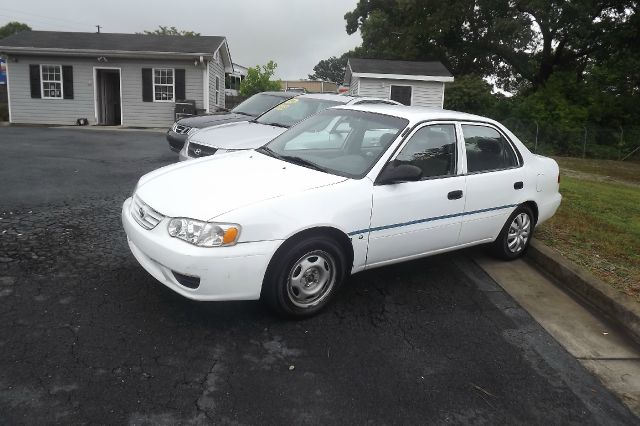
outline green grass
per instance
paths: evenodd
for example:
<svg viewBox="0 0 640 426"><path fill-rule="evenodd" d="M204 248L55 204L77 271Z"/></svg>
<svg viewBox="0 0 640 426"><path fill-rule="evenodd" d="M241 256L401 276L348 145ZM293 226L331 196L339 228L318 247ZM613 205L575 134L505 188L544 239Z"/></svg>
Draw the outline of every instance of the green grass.
<svg viewBox="0 0 640 426"><path fill-rule="evenodd" d="M631 182L640 178L640 166L631 164L608 164L598 165L578 159L560 159L562 178L560 188L563 198L561 207L553 218L538 229L536 235L540 240L553 247L566 257L579 264L615 288L628 294L640 302L640 186ZM636 167L636 174L632 176L628 170ZM572 166L571 170L563 170L563 164ZM601 180L604 175L609 176L614 180ZM579 171L583 174L575 175L572 171Z"/></svg>
<svg viewBox="0 0 640 426"><path fill-rule="evenodd" d="M640 184L640 164L636 162L626 161L601 160L585 159L566 157L553 157L558 163L562 171L569 173L574 172L590 174L592 179L599 178L599 180L609 180L620 181L630 183Z"/></svg>

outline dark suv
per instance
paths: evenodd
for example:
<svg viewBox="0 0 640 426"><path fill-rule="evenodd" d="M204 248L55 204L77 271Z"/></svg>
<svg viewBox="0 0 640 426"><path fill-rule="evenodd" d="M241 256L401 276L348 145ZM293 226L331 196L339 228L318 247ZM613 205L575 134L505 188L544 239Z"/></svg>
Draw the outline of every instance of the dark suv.
<svg viewBox="0 0 640 426"><path fill-rule="evenodd" d="M187 138L190 134L202 128L210 127L222 124L245 121L251 120L287 100L299 95L301 93L289 92L262 92L252 96L231 110L229 111L221 111L192 117L184 118L174 123L166 136L171 150L178 152L182 149Z"/></svg>

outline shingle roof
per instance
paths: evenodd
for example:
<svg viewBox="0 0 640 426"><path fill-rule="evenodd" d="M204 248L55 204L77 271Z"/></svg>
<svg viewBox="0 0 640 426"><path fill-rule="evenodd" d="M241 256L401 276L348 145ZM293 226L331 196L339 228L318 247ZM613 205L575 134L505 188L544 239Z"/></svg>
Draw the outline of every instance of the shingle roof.
<svg viewBox="0 0 640 426"><path fill-rule="evenodd" d="M430 76L445 77L452 77L452 75L442 63L438 61L417 62L411 61L389 60L371 59L349 58L349 64L353 73L393 74L400 75Z"/></svg>
<svg viewBox="0 0 640 426"><path fill-rule="evenodd" d="M76 50L137 52L158 52L190 54L212 54L226 38L219 36L199 36L195 37L181 36L110 33L55 32L51 31L23 31L0 40L0 50L5 47L10 49L21 48L59 49Z"/></svg>

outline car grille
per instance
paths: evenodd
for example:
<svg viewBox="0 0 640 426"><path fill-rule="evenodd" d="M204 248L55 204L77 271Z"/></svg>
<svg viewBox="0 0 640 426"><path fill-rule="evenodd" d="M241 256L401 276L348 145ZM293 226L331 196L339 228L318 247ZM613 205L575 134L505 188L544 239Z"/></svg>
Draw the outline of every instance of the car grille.
<svg viewBox="0 0 640 426"><path fill-rule="evenodd" d="M131 205L131 213L134 220L144 228L149 230L155 228L158 224L165 216L161 214L153 209L148 205L141 200L138 196L134 195Z"/></svg>
<svg viewBox="0 0 640 426"><path fill-rule="evenodd" d="M193 143L189 143L188 148L188 156L196 158L201 157L213 155L217 150L217 148L212 147L204 145Z"/></svg>
<svg viewBox="0 0 640 426"><path fill-rule="evenodd" d="M191 127L178 124L179 123L175 123L173 127L173 131L176 133L181 134L187 134L191 129Z"/></svg>

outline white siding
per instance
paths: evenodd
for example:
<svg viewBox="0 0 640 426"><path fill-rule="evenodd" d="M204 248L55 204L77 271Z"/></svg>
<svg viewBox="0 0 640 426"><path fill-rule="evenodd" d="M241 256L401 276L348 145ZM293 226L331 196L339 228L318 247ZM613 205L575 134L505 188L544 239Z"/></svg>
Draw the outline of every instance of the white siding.
<svg viewBox="0 0 640 426"><path fill-rule="evenodd" d="M412 92L412 106L436 107L441 109L444 92L444 83L440 82L432 82L408 80L382 79L360 78L359 96L374 97L379 97L389 99L390 95L390 85L408 85L413 87Z"/></svg>
<svg viewBox="0 0 640 426"><path fill-rule="evenodd" d="M212 60L208 63L209 71L209 89L210 109L214 111L214 106L225 108L225 71L221 56L218 51L217 58ZM216 92L215 87L215 81L216 75L220 80L218 101L216 104L215 94Z"/></svg>
<svg viewBox="0 0 640 426"><path fill-rule="evenodd" d="M349 89L349 94L352 95L357 96L360 82L360 79L356 77L352 77Z"/></svg>
<svg viewBox="0 0 640 426"><path fill-rule="evenodd" d="M111 58L107 63L100 63L94 58L43 57L27 56L19 56L17 62L10 62L11 108L11 123L49 124L73 125L78 118L88 118L91 123L95 123L94 78L94 67L112 67L121 69L123 126L165 127L174 122L174 102L142 102L142 68L174 68L185 69L185 98L195 100L197 108L204 108L203 99L202 66L195 67L192 61L127 59ZM67 65L73 65L74 99L32 99L30 95L29 65L43 63Z"/></svg>

